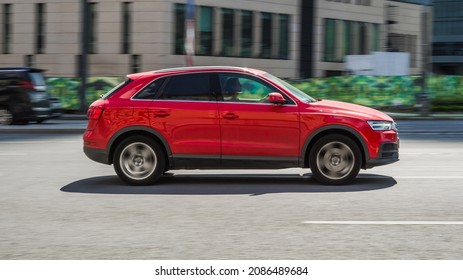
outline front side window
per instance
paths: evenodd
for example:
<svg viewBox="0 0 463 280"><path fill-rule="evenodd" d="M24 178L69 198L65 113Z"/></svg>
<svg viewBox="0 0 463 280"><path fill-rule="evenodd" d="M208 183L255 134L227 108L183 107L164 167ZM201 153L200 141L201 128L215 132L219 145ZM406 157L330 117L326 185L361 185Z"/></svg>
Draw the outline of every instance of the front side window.
<svg viewBox="0 0 463 280"><path fill-rule="evenodd" d="M265 103L267 103L266 97L270 93L278 91L275 88L261 80L250 76L228 73L223 74L219 74L219 80L224 101L235 102Z"/></svg>
<svg viewBox="0 0 463 280"><path fill-rule="evenodd" d="M211 92L210 87L210 74L186 74L184 75L178 75L169 77L166 82L167 83L163 88L162 93L159 98L165 100L179 100L202 101L215 101L215 98Z"/></svg>

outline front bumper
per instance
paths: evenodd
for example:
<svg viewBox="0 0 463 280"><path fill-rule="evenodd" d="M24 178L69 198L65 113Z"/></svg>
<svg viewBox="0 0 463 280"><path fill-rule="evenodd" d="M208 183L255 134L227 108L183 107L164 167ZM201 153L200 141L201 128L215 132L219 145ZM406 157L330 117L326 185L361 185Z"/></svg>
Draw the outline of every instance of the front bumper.
<svg viewBox="0 0 463 280"><path fill-rule="evenodd" d="M399 161L399 143L391 142L386 142L381 144L378 154L378 158L373 158L367 159L365 167L366 167L366 169L372 168L378 166L390 164Z"/></svg>

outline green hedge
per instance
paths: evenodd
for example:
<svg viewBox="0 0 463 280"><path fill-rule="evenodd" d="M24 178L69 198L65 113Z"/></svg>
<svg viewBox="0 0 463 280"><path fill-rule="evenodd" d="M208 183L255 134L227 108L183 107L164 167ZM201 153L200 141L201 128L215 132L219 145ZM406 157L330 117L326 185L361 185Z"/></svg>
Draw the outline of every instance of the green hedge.
<svg viewBox="0 0 463 280"><path fill-rule="evenodd" d="M317 78L299 81L290 81L293 85L315 98L329 99L350 102L358 104L387 110L404 111L409 111L418 110L418 98L422 92L421 80L419 76L396 76L392 77L374 76L337 76L339 77ZM436 112L463 112L463 76L428 76L426 91L429 97L430 109Z"/></svg>
<svg viewBox="0 0 463 280"><path fill-rule="evenodd" d="M48 89L52 96L60 99L63 109L69 111L78 110L80 106L79 90L80 88L80 80L72 78L49 78L46 80ZM123 81L123 78L107 77L93 77L88 79L88 83L86 93L86 100L88 105Z"/></svg>
<svg viewBox="0 0 463 280"><path fill-rule="evenodd" d="M392 77L372 76L339 76L326 78L314 78L305 80L289 81L295 86L315 98L329 99L355 103L363 105L387 110L406 111L412 111L418 108L417 99L422 90L419 76L396 76ZM429 76L427 80L427 91L429 95L430 109L435 112L463 112L463 76ZM48 78L47 83L51 95L60 99L64 110L78 110L80 105L79 96L80 80L72 78ZM85 98L89 104L121 82L123 78L109 77L90 77Z"/></svg>

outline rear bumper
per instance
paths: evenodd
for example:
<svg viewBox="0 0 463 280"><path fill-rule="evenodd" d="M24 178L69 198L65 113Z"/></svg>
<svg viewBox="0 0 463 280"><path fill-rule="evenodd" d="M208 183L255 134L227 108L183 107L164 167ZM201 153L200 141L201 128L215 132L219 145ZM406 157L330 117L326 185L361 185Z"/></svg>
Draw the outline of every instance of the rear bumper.
<svg viewBox="0 0 463 280"><path fill-rule="evenodd" d="M86 147L84 146L83 150L87 157L92 160L101 163L110 165L109 157L109 153L104 150Z"/></svg>
<svg viewBox="0 0 463 280"><path fill-rule="evenodd" d="M366 169L389 164L399 161L399 144L394 142L386 142L381 144L380 149L378 153L378 157L376 158L371 158L366 161L366 166L365 164Z"/></svg>

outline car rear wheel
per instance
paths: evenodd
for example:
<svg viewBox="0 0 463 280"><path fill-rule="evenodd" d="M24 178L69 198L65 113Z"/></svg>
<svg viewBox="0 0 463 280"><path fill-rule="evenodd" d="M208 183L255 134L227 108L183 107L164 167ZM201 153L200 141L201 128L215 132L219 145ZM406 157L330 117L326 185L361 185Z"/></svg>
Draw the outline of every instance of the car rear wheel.
<svg viewBox="0 0 463 280"><path fill-rule="evenodd" d="M355 179L359 172L361 165L361 151L355 142L347 136L336 134L323 137L316 142L311 151L309 157L309 162L311 170L315 179L323 184L332 185L338 185L349 184Z"/></svg>
<svg viewBox="0 0 463 280"><path fill-rule="evenodd" d="M8 108L4 107L0 107L0 125L11 125L13 122L13 115L12 113Z"/></svg>
<svg viewBox="0 0 463 280"><path fill-rule="evenodd" d="M115 170L120 178L129 184L134 185L147 185L154 184L160 177L164 171L165 167L165 156L163 150L157 142L150 138L143 136L132 136L122 141L117 147L115 151L113 161Z"/></svg>

